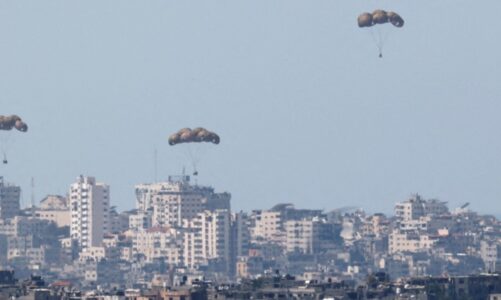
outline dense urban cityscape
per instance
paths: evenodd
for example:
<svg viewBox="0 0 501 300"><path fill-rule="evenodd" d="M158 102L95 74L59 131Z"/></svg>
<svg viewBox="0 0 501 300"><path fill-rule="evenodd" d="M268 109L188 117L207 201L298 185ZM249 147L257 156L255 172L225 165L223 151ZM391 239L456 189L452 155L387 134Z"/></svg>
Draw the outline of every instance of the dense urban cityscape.
<svg viewBox="0 0 501 300"><path fill-rule="evenodd" d="M120 212L113 204L109 186L89 176L80 176L69 186L67 195L48 195L37 204L21 208L21 188L0 176L0 299L293 299L365 299L373 298L396 299L499 299L497 293L501 293L501 279L497 272L501 269L501 223L493 216L479 214L469 209L468 203L451 210L445 201L424 198L417 193L395 204L393 216L380 213L368 214L359 208L347 207L324 211L312 208L300 209L289 203L280 203L261 210L233 212L230 204L231 194L193 183L188 175L171 176L165 181L135 185L136 209Z"/></svg>
<svg viewBox="0 0 501 300"><path fill-rule="evenodd" d="M0 300L436 300L501 300L501 142L497 128L501 128L501 38L501 27L493 22L500 18L501 1L296 0L262 1L3 0L0 9Z"/></svg>

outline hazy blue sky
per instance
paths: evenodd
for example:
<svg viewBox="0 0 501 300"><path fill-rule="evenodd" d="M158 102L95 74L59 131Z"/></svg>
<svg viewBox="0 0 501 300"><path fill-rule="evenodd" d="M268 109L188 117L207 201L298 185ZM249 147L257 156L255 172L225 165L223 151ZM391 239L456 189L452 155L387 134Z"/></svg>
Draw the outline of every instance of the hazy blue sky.
<svg viewBox="0 0 501 300"><path fill-rule="evenodd" d="M478 211L501 213L501 68L501 28L498 21L501 4L499 0L396 1L326 0L311 1L229 0L224 1L108 0L1 0L0 5L0 114L18 113L31 126L28 134L14 134L9 151L9 165L0 165L0 172L8 181L23 185L25 202L30 198L30 177L35 177L37 201L48 193L65 193L78 174L92 175L112 186L112 203L122 208L134 208L134 184L154 180L153 153L158 150L159 178L178 173L189 163L180 152L167 144L167 135L183 127L204 126L219 133L223 141L216 147L208 146L199 165L199 182L233 193L232 206L237 209L267 208L278 202L291 202L300 207L332 208L356 204L372 211L391 211L394 203L415 192L450 202L453 207L469 200ZM405 27L392 32L385 46L385 57L380 59L369 34L355 26L358 14L377 8L396 10L406 19Z"/></svg>

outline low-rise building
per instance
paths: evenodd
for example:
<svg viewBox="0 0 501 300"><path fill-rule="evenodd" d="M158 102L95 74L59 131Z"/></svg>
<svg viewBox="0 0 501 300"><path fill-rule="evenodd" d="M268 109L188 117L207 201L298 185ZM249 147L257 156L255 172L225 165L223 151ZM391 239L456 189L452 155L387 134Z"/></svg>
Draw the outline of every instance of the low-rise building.
<svg viewBox="0 0 501 300"><path fill-rule="evenodd" d="M415 252L422 251L427 249L431 249L437 239L434 237L424 233L414 232L402 232L398 230L394 230L389 234L388 250L389 254L400 252Z"/></svg>

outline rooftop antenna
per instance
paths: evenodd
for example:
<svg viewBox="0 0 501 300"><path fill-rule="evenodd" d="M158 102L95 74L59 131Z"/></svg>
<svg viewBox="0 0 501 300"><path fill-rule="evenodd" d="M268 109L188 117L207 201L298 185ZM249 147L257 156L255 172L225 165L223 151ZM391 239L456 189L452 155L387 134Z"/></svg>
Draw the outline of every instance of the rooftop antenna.
<svg viewBox="0 0 501 300"><path fill-rule="evenodd" d="M34 177L31 177L31 198L30 196L31 207L30 212L31 210L31 217L34 217L34 213L35 207L34 203L35 201L35 190L34 192L35 184Z"/></svg>

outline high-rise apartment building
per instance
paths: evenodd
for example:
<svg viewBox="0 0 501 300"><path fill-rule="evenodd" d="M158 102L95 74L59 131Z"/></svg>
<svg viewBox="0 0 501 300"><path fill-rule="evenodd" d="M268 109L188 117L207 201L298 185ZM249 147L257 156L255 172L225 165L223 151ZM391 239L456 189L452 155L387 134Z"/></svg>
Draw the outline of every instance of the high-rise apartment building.
<svg viewBox="0 0 501 300"><path fill-rule="evenodd" d="M235 259L240 256L247 256L248 254L250 241L249 220L249 216L243 212L233 213L231 216L231 247L232 257Z"/></svg>
<svg viewBox="0 0 501 300"><path fill-rule="evenodd" d="M9 184L4 181L3 177L0 176L0 219L7 219L14 218L19 213L20 209L20 196L21 190L19 186Z"/></svg>
<svg viewBox="0 0 501 300"><path fill-rule="evenodd" d="M231 195L228 193L215 193L213 188L195 185L190 184L190 176L170 176L168 181L164 182L136 185L136 194L137 198L136 205L139 214L150 211L152 214L152 226L181 226L184 218L190 220L205 210L230 209L230 201Z"/></svg>
<svg viewBox="0 0 501 300"><path fill-rule="evenodd" d="M240 212L231 214L231 220L230 243L230 274L234 275L236 273L237 269L236 265L239 257L245 257L249 255L250 240L249 221L249 217L245 212Z"/></svg>
<svg viewBox="0 0 501 300"><path fill-rule="evenodd" d="M184 253L185 262L188 266L193 267L199 265L206 265L212 262L217 262L224 266L225 271L229 272L230 256L230 232L231 226L229 210L220 210L210 211L206 210L189 221L185 220L185 236L184 240L185 248Z"/></svg>
<svg viewBox="0 0 501 300"><path fill-rule="evenodd" d="M102 245L103 235L109 231L109 211L110 207L109 190L109 186L105 184L96 182L94 177L88 177L80 176L75 183L71 184L69 194L69 199L71 215L71 225L70 230L71 238L77 241L79 246L83 249L90 247L98 247Z"/></svg>

